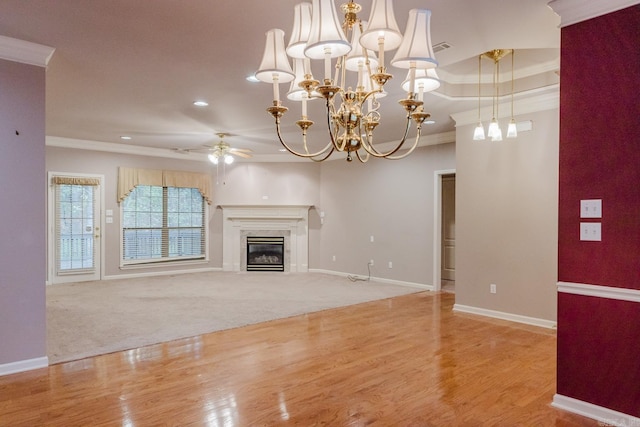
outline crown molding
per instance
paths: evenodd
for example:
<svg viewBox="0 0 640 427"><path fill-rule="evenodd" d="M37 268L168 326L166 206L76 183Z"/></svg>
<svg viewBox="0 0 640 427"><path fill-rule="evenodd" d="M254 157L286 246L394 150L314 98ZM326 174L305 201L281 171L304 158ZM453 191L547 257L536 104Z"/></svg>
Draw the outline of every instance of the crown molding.
<svg viewBox="0 0 640 427"><path fill-rule="evenodd" d="M34 65L46 68L55 50L55 48L25 41L3 36L0 36L0 59L32 65Z"/></svg>
<svg viewBox="0 0 640 427"><path fill-rule="evenodd" d="M437 134L421 136L418 146L424 146L444 144L448 143L455 142L456 138L455 130L453 131L444 132Z"/></svg>
<svg viewBox="0 0 640 427"><path fill-rule="evenodd" d="M206 153L200 153L178 152L166 149L122 144L89 140L76 139L52 136L46 136L46 146L75 149L106 152L122 154L146 156L199 161L208 161Z"/></svg>
<svg viewBox="0 0 640 427"><path fill-rule="evenodd" d="M179 152L167 149L123 144L90 140L68 138L53 136L46 136L46 146L64 148L94 151L98 151L121 154L136 155L151 157L156 157L208 162L207 153ZM285 163L310 161L308 159L295 156L288 153L278 154L255 155L250 160L240 159L236 161L243 162L259 163L266 162L280 162ZM418 146L436 145L455 142L455 131L450 131L432 135L421 136Z"/></svg>
<svg viewBox="0 0 640 427"><path fill-rule="evenodd" d="M111 153L175 159L208 162L207 153L181 152L165 149L152 147L140 146L90 140L68 138L53 136L46 136L46 146L64 148L83 150L107 152ZM255 156L250 160L240 159L235 160L238 162L250 162L254 163L263 162L300 162L309 160L290 155L290 154L261 155Z"/></svg>
<svg viewBox="0 0 640 427"><path fill-rule="evenodd" d="M560 67L560 58L558 57L551 60L534 64L514 70L514 80L516 80L549 72L556 72ZM478 85L478 74L456 74L449 72L444 69L439 69L437 70L440 80L452 85L471 84ZM500 82L511 81L511 71L509 67L506 72L503 70L500 74ZM484 76L489 76L486 72ZM442 87L438 90L442 91Z"/></svg>
<svg viewBox="0 0 640 427"><path fill-rule="evenodd" d="M620 10L640 3L638 0L591 0L587 1L581 0L550 0L547 5L557 14L560 16L561 20L560 28Z"/></svg>
<svg viewBox="0 0 640 427"><path fill-rule="evenodd" d="M559 108L559 85L553 85L557 89L550 93L545 93L518 100L514 102L515 115L519 117L523 115L537 112L550 110ZM455 121L457 127L472 124L477 124L478 120L478 109L451 114L451 118ZM503 112L496 119L510 117L510 102L499 103L499 110ZM487 116L482 119L487 121Z"/></svg>

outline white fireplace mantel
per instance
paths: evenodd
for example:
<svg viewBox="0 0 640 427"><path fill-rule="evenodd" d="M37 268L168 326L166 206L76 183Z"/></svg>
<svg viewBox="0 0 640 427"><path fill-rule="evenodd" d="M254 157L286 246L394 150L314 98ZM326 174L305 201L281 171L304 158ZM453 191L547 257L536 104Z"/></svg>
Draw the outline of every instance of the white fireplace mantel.
<svg viewBox="0 0 640 427"><path fill-rule="evenodd" d="M281 233L285 238L285 271L296 272L308 272L308 216L311 205L220 205L223 215L223 259L222 266L224 271L242 271L246 264L246 243L242 243L247 234L253 234L264 232L270 235Z"/></svg>

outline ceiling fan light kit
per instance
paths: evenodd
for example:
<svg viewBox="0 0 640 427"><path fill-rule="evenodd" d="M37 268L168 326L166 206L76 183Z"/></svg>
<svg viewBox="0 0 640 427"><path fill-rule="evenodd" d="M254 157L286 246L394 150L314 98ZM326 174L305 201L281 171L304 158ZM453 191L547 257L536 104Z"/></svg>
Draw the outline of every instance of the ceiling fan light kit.
<svg viewBox="0 0 640 427"><path fill-rule="evenodd" d="M431 116L424 109L423 93L439 88L440 83L434 71L438 64L435 58L431 41L430 26L431 11L427 9L412 9L409 13L408 23L403 37L395 20L392 0L373 0L369 20L363 22L357 15L363 8L352 0L340 6L345 18L340 26L334 0L313 0L312 4L304 2L295 6L292 36L286 49L283 29L267 30L264 55L255 77L259 80L273 85L273 104L266 109L274 117L278 138L285 149L294 155L317 161L327 160L334 152L345 152L347 161L352 161L354 155L363 163L372 158L401 159L412 153L418 144L423 123ZM381 121L380 100L385 94L384 85L393 78L385 66L385 52L398 49L390 64L409 71L402 85L408 96L399 101L407 116L402 139L392 149L384 151L374 146L374 131ZM296 150L282 138L281 119L289 109L282 104L279 93L279 84L292 82L287 99L302 102L301 117L296 122L301 132L301 150ZM324 98L329 142L320 150L313 152L308 149L307 131L314 123L307 115L307 101ZM324 60L324 76L320 81L311 74L310 59ZM407 140L412 123L416 129L415 139L406 151L399 153ZM336 59L335 74L332 75L332 59ZM294 59L294 69L290 66L289 58ZM355 88L347 84L348 75Z"/></svg>
<svg viewBox="0 0 640 427"><path fill-rule="evenodd" d="M248 149L236 148L230 146L223 138L229 134L223 133L217 133L216 135L220 138L218 142L193 148L188 148L184 149L178 148L173 148L174 151L183 153L187 153L203 151L208 151L208 158L211 163L218 165L221 159L226 164L232 164L234 161L234 156L245 158L251 158L252 150Z"/></svg>

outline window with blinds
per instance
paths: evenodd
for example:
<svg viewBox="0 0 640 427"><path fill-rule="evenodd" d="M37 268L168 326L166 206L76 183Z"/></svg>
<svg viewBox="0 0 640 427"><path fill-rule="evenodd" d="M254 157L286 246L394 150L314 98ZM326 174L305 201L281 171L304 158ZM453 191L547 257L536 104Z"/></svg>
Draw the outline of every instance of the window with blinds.
<svg viewBox="0 0 640 427"><path fill-rule="evenodd" d="M123 264L133 264L200 259L204 259L206 255L205 201L198 188L183 188L146 185L137 185L122 202L122 244Z"/></svg>

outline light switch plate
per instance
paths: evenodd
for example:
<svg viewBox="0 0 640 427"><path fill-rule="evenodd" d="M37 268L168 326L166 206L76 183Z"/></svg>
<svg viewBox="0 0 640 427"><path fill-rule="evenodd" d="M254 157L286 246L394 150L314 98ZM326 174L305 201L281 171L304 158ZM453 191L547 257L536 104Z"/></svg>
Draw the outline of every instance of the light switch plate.
<svg viewBox="0 0 640 427"><path fill-rule="evenodd" d="M108 209L105 211L106 215L107 216L113 216L113 211L112 209Z"/></svg>
<svg viewBox="0 0 640 427"><path fill-rule="evenodd" d="M586 200L580 200L580 218L602 218L602 199L590 199Z"/></svg>
<svg viewBox="0 0 640 427"><path fill-rule="evenodd" d="M580 241L602 241L601 230L601 223L580 223Z"/></svg>

